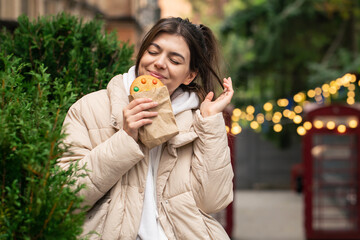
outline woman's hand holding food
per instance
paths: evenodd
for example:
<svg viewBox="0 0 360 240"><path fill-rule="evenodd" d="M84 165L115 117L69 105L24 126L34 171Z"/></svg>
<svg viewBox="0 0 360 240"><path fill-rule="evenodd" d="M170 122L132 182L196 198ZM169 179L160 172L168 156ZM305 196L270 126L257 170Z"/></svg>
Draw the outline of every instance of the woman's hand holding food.
<svg viewBox="0 0 360 240"><path fill-rule="evenodd" d="M150 109L156 107L159 103L154 102L149 98L139 98L130 102L123 110L123 130L136 141L138 141L138 129L143 126L152 123L152 119L150 118L157 116L158 112L147 111Z"/></svg>

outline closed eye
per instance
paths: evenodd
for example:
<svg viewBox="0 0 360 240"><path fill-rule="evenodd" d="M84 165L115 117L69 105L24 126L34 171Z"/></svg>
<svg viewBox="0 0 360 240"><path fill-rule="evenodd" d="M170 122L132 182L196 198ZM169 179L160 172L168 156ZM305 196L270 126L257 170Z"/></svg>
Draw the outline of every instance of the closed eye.
<svg viewBox="0 0 360 240"><path fill-rule="evenodd" d="M170 61L176 65L180 64L181 63L173 59L170 59Z"/></svg>
<svg viewBox="0 0 360 240"><path fill-rule="evenodd" d="M177 52L170 52L169 55L169 59L173 64L177 65L182 63L185 62L185 57L181 54ZM150 55L155 55L160 54L158 53L162 51L162 49L159 45L155 43L151 43L147 51Z"/></svg>
<svg viewBox="0 0 360 240"><path fill-rule="evenodd" d="M155 51L147 50L150 55L156 55L158 53Z"/></svg>

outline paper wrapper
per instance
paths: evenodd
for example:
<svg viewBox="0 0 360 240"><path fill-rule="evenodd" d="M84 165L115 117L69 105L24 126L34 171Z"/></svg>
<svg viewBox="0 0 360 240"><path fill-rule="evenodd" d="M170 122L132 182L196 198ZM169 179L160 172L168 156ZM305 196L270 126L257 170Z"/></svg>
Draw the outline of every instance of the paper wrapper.
<svg viewBox="0 0 360 240"><path fill-rule="evenodd" d="M149 91L138 92L133 95L129 95L129 101L139 98L150 98L154 101L158 103L157 107L150 109L150 111L155 111L159 113L156 117L152 118L153 122L149 124L142 126L139 130L139 139L144 145L150 149L163 143L170 139L179 133L178 127L177 127L170 100L170 97L166 86L161 86L163 87L154 88Z"/></svg>

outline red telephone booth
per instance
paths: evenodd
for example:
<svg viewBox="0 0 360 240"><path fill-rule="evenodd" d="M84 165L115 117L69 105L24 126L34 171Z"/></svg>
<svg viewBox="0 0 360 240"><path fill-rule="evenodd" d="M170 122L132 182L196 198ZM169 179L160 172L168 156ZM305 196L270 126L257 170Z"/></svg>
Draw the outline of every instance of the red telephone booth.
<svg viewBox="0 0 360 240"><path fill-rule="evenodd" d="M307 239L337 239L341 240L350 239L360 239L360 205L359 201L360 193L359 189L360 181L360 129L359 125L360 117L360 110L354 107L338 105L329 105L331 106L320 107L312 110L305 115L306 121L312 122L312 127L303 138L304 163L305 225L306 235Z"/></svg>

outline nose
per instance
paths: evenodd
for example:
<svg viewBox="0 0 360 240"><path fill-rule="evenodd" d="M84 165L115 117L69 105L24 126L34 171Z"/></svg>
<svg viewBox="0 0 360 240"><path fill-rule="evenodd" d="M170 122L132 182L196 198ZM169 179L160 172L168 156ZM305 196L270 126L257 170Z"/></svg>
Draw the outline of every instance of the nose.
<svg viewBox="0 0 360 240"><path fill-rule="evenodd" d="M155 67L161 69L165 69L166 67L166 56L161 54L162 55L159 55L157 59L155 61Z"/></svg>

